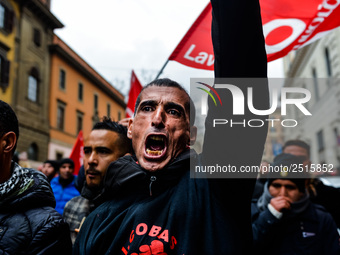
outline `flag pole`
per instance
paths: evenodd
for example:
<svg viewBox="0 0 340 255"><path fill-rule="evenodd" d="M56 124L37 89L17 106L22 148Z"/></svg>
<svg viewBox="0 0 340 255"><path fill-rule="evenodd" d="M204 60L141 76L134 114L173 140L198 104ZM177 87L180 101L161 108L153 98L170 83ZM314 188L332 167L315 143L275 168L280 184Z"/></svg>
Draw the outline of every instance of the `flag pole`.
<svg viewBox="0 0 340 255"><path fill-rule="evenodd" d="M167 60L157 75L155 79L155 80L159 78L159 77L162 73L166 65L168 64L169 60L168 58Z"/></svg>

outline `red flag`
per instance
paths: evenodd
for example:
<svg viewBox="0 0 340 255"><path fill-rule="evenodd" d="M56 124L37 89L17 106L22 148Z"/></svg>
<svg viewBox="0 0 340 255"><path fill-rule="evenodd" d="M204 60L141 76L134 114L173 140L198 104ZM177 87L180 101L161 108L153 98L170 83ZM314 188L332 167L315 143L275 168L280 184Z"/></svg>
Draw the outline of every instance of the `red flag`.
<svg viewBox="0 0 340 255"><path fill-rule="evenodd" d="M126 118L132 118L133 116L135 104L136 100L143 87L142 86L138 79L133 70L132 69L131 80L130 89L127 106L126 111Z"/></svg>
<svg viewBox="0 0 340 255"><path fill-rule="evenodd" d="M336 0L273 0L260 0L262 20L268 61L272 61L287 55L290 51L298 49L320 38L332 30L340 26L340 1ZM209 70L213 70L213 64L214 58L211 37L211 4L209 3L198 18L191 27L169 58L169 60L174 60L184 65L200 69Z"/></svg>
<svg viewBox="0 0 340 255"><path fill-rule="evenodd" d="M271 61L287 55L292 50L296 50L320 38L332 30L340 26L340 12L339 1L331 0L301 0L297 1L289 0L277 0L273 1L267 0L260 0L264 33L266 41L266 48L268 61Z"/></svg>
<svg viewBox="0 0 340 255"><path fill-rule="evenodd" d="M189 66L195 68L209 70L214 70L214 58L212 42L211 37L211 25L212 17L211 13L212 7L209 1L209 3L188 31L179 44L173 52L169 58L169 60L174 60L184 65Z"/></svg>
<svg viewBox="0 0 340 255"><path fill-rule="evenodd" d="M83 151L84 147L83 138L83 134L82 130L80 130L75 143L73 147L69 157L74 161L74 175L78 175L79 170L81 166L83 163L84 153Z"/></svg>

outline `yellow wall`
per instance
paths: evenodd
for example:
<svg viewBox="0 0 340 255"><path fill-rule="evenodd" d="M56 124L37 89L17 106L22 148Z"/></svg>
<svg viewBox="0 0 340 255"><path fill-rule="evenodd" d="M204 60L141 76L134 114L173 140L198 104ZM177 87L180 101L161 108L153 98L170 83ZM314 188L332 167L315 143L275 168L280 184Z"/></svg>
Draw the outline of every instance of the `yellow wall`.
<svg viewBox="0 0 340 255"><path fill-rule="evenodd" d="M13 88L16 75L17 65L16 61L14 63L15 57L15 36L17 32L18 27L20 18L20 14L18 5L12 0L7 1L10 3L12 7L15 14L12 32L9 34L5 34L1 32L0 33L0 41L4 44L10 48L10 49L7 53L7 58L10 62L10 66L9 85L4 93L2 89L0 89L0 99L10 104L12 103Z"/></svg>

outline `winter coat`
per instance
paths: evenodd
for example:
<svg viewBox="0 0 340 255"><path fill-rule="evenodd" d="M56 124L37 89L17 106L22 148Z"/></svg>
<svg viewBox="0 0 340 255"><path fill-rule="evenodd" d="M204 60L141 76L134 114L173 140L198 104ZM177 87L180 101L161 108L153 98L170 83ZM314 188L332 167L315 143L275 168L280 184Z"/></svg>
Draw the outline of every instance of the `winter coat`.
<svg viewBox="0 0 340 255"><path fill-rule="evenodd" d="M98 188L97 189L89 188L86 183L83 186L81 196L74 197L66 203L63 213L63 219L68 223L70 227L72 243L74 243L77 235L76 229L80 229L82 223L85 218L97 207L102 203L102 189Z"/></svg>
<svg viewBox="0 0 340 255"><path fill-rule="evenodd" d="M62 215L63 215L63 211L66 204L69 201L73 198L80 195L79 191L76 189L75 184L75 178L65 187L63 187L59 181L60 176L53 178L51 182L51 186L55 197L56 202L56 206L55 209Z"/></svg>
<svg viewBox="0 0 340 255"><path fill-rule="evenodd" d="M140 167L131 156L123 157L110 164L106 176L105 193L112 198L98 207L86 218L74 245L74 254L124 254L138 254L146 249L151 252L147 254L158 254L156 251L165 252L160 254L241 254L241 246L240 230L245 230L248 224L244 219L251 211L239 211L239 208L243 208L245 203L250 204L246 199L246 194L235 195L236 188L244 188L245 179L237 181L232 179L224 180L223 185L219 187L214 181L206 179L194 179L190 178L190 154L187 150L165 169L151 173L147 172ZM229 207L229 202L233 203L233 197L238 197L242 202L238 203L239 207ZM198 157L192 151L191 157Z"/></svg>
<svg viewBox="0 0 340 255"><path fill-rule="evenodd" d="M235 253L237 249L229 243L237 243L231 232L236 226L231 227L235 221L224 217L223 213L224 209L218 204L219 200L209 188L209 182L205 179L190 179L189 171L190 159L189 150L178 157L167 169L151 174L145 171L129 156L119 159L111 164L107 172L105 191L110 194L118 194L109 201L105 202L90 214L83 225L74 246L74 254L118 254L128 252L141 252L148 246L153 255L156 250L170 254L219 254L223 250ZM213 238L219 236L228 236L228 245L223 239ZM192 240L206 240L198 243Z"/></svg>
<svg viewBox="0 0 340 255"><path fill-rule="evenodd" d="M68 225L63 220L60 214L54 210L55 200L51 188L47 179L42 173L32 169L26 169L28 174L32 180L31 184L23 193L4 197L0 201L0 254L26 255L49 254L71 254L72 249ZM20 168L16 163L13 167Z"/></svg>
<svg viewBox="0 0 340 255"><path fill-rule="evenodd" d="M319 179L315 178L314 180L313 178L311 185L309 186L310 190L310 199L313 203L318 204L324 207L332 216L337 225L337 226L340 230L340 189L330 186L326 185Z"/></svg>
<svg viewBox="0 0 340 255"><path fill-rule="evenodd" d="M252 206L252 213L254 244L254 250L255 254L264 255L292 255L296 254L301 255L333 255L340 254L339 236L335 222L331 216L322 206L311 203L307 195L299 201L291 204L291 210L284 212L281 219L276 218L270 211L267 205L271 198L266 183L264 194L260 197L259 201L253 201Z"/></svg>

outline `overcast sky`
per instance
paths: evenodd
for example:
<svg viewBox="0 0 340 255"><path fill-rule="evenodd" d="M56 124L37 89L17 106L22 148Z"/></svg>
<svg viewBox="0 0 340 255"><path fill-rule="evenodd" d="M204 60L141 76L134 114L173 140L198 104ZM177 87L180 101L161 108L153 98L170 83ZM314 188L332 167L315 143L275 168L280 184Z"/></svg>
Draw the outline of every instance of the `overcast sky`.
<svg viewBox="0 0 340 255"><path fill-rule="evenodd" d="M66 26L61 29L56 29L55 33L91 66L125 95L129 92L131 69L135 70L136 74L143 85L154 79L174 49L209 1L205 0L173 0L169 1L153 0L129 0L125 1L119 0L51 0L51 12ZM168 77L179 82L189 89L190 77L213 77L213 72L190 68L170 60L161 77ZM282 61L276 61L269 65L269 77L283 77Z"/></svg>

